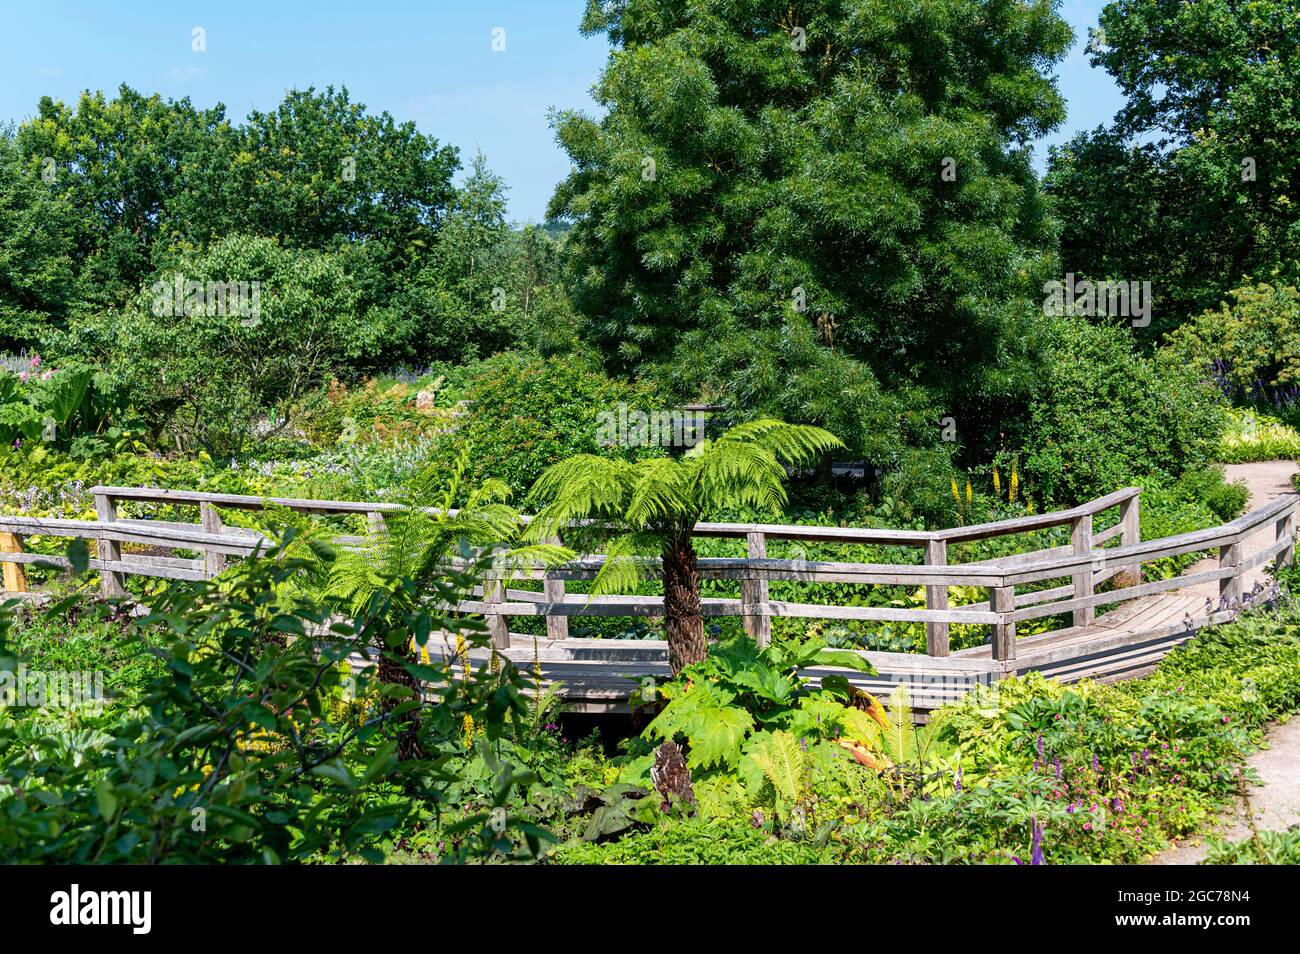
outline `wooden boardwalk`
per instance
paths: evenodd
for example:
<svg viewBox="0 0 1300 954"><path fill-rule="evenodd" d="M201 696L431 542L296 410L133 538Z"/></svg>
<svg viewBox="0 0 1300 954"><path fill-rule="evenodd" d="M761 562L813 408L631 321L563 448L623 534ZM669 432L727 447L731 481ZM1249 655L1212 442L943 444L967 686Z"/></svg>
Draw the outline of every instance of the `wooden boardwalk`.
<svg viewBox="0 0 1300 954"><path fill-rule="evenodd" d="M925 653L857 651L879 670L878 676L835 670L872 694L887 695L901 683L922 713L1011 674L1035 671L1063 680L1128 678L1149 672L1166 653L1205 626L1234 619L1244 606L1270 599L1270 591L1257 592L1258 580L1270 563L1291 561L1294 548L1298 495L1288 492L1223 526L1149 541L1139 539L1139 489L1127 488L1069 510L938 531L806 526L706 523L696 526L697 537L735 540L745 556L700 558L701 575L734 590L735 596L705 598L705 617L736 616L760 646L768 644L774 617L915 624L925 627ZM23 595L23 566L37 561L67 565L66 558L25 552L24 541L34 537L77 537L96 541L91 567L100 571L104 596L124 596L131 576L199 580L221 573L228 561L254 557L269 544L259 533L224 525L222 511L263 509L267 504L355 523L359 534L335 536L340 546L361 546L398 504L264 498L145 488L96 487L97 521L76 521L0 515L0 558L7 595ZM642 691L668 675L666 644L658 640L588 639L568 636L572 617L653 617L663 615L662 596L594 597L566 590L568 582L592 580L605 561L598 553L558 568L520 567L495 569L457 610L486 617L493 644L471 653L480 662L493 652L522 669L540 665L544 680L562 683L562 696L575 710L624 711L650 695ZM836 583L924 595L924 608L895 599L884 605L813 604L775 598L771 589L797 594L800 583ZM843 543L870 546L883 555L918 552L921 562L860 563L769 556L768 545L831 548ZM964 544L1029 534L1032 540L996 559L957 563ZM985 644L950 652L952 625L983 628ZM1143 569L1160 560L1191 557L1191 565L1178 576L1147 579ZM141 510L160 505L198 512L196 524L146 518ZM510 630L512 619L542 616L546 635L534 637ZM1047 618L1054 629L1017 638L1017 625ZM985 592L982 602L953 604L952 587ZM814 682L833 670L810 670ZM119 516L125 503L137 516Z"/></svg>

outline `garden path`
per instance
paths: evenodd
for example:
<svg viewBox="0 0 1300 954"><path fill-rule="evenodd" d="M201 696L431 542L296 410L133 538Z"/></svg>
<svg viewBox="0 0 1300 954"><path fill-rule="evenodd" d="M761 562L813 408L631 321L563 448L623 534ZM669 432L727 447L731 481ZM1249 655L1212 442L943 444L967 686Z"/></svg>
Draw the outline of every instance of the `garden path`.
<svg viewBox="0 0 1300 954"><path fill-rule="evenodd" d="M1268 747L1252 753L1246 764L1257 772L1263 785L1250 788L1246 797L1221 816L1215 828L1208 832L1233 842L1251 837L1251 821L1256 831L1284 831L1300 822L1300 718L1271 726L1267 733ZM1252 494L1248 508L1255 508L1292 489L1291 477L1298 469L1294 461L1271 461L1227 466L1226 474L1228 481L1243 480ZM1177 844L1151 858L1150 864L1197 864L1206 856L1206 845L1202 834ZM1269 543L1264 536L1258 534L1246 542L1246 557ZM1206 595L1217 592L1217 584L1211 582ZM1255 580L1247 578L1243 584L1248 588Z"/></svg>

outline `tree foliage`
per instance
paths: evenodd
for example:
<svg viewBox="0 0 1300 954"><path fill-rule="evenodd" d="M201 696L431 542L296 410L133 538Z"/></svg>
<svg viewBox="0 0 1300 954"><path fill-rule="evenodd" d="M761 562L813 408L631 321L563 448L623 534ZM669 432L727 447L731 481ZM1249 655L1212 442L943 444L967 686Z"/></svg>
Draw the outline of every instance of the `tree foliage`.
<svg viewBox="0 0 1300 954"><path fill-rule="evenodd" d="M793 6L760 1L687 3L676 0L611 4L592 1L582 24L585 32L606 34L615 46L595 92L606 113L600 120L569 112L555 116L556 133L575 165L552 199L551 213L571 220L575 299L586 330L619 369L659 372L682 393L736 394L746 367L807 332L785 330L791 324L815 328L820 346L852 358L852 375L868 390L922 380L943 395L967 394L975 412L1024 383L1029 295L1051 255L1054 237L1029 164L1027 143L1060 122L1065 107L1045 68L1064 54L1071 32L1048 3L954 2L899 8L894 4L829 0ZM762 396L747 395L747 406L775 412L817 388L814 382L785 385L764 376ZM787 361L791 378L815 378L823 362ZM861 433L844 434L856 446Z"/></svg>

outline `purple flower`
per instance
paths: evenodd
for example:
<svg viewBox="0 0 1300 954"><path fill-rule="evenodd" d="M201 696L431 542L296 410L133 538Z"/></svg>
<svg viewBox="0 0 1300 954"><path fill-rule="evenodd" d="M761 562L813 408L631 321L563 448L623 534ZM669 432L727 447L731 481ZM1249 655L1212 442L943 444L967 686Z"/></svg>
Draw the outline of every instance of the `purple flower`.
<svg viewBox="0 0 1300 954"><path fill-rule="evenodd" d="M1044 741L1043 737L1040 733L1037 738L1037 753L1040 760L1044 757Z"/></svg>
<svg viewBox="0 0 1300 954"><path fill-rule="evenodd" d="M1031 825L1032 838L1031 855L1031 865L1045 865L1042 847L1042 838L1043 830L1041 825L1034 815Z"/></svg>
<svg viewBox="0 0 1300 954"><path fill-rule="evenodd" d="M960 794L962 791L962 766L959 764L956 771L955 780L955 793Z"/></svg>

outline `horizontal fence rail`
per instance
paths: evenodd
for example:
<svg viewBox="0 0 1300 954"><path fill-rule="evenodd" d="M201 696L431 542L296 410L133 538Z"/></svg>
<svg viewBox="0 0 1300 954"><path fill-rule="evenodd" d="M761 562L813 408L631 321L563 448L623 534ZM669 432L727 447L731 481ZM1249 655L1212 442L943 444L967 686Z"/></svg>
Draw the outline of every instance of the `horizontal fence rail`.
<svg viewBox="0 0 1300 954"><path fill-rule="evenodd" d="M1219 583L1218 613L1234 611L1242 597L1242 576L1267 562L1289 563L1294 553L1297 494L1287 494L1223 526L1141 542L1138 488L1126 488L1068 510L935 531L763 524L700 523L696 536L744 541L746 557L701 557L698 569L703 580L738 582L739 597L705 597L702 602L703 616L741 618L746 631L762 646L770 642L772 617L920 624L926 629L926 653L861 653L868 658L892 659L895 668L915 667L965 667L967 672L1016 672L1016 624L1046 617L1065 616L1070 626L1050 632L1086 631L1100 609L1204 583ZM128 576L202 581L221 573L231 558L245 559L263 552L273 543L257 531L224 524L222 510L258 511L273 507L324 517L363 517L372 532L403 506L393 503L274 498L153 488L95 486L95 521L0 515L0 554L6 596L28 596L24 566L39 563L68 567L67 557L26 552L24 544L31 537L82 538L96 543L90 566L99 572L104 597L125 596ZM554 568L497 564L457 611L485 616L497 650L510 649L510 618L545 617L548 639L565 640L572 617L661 617L664 598L652 595L594 596L566 591L567 582L594 580L606 561L597 553ZM904 587L924 591L924 607L828 605L772 599L772 583L824 583ZM865 563L768 557L768 541L919 548L922 563ZM1012 535L1068 526L1069 543L965 563L950 562L951 547ZM1175 577L1143 582L1142 566L1153 561L1205 551L1218 555L1213 569L1194 567ZM118 510L122 503L198 508L198 523L121 517ZM986 660L965 649L948 663L951 625L989 626ZM1273 542L1244 560L1242 541L1272 526ZM953 605L950 587L983 588L985 600ZM1116 523L1098 531L1094 525L1099 514L1116 508ZM367 537L341 534L334 539L342 546L363 546ZM511 588L511 581L541 582L540 590ZM658 560L646 560L649 575L658 574ZM176 551L194 552L198 557L177 557Z"/></svg>

